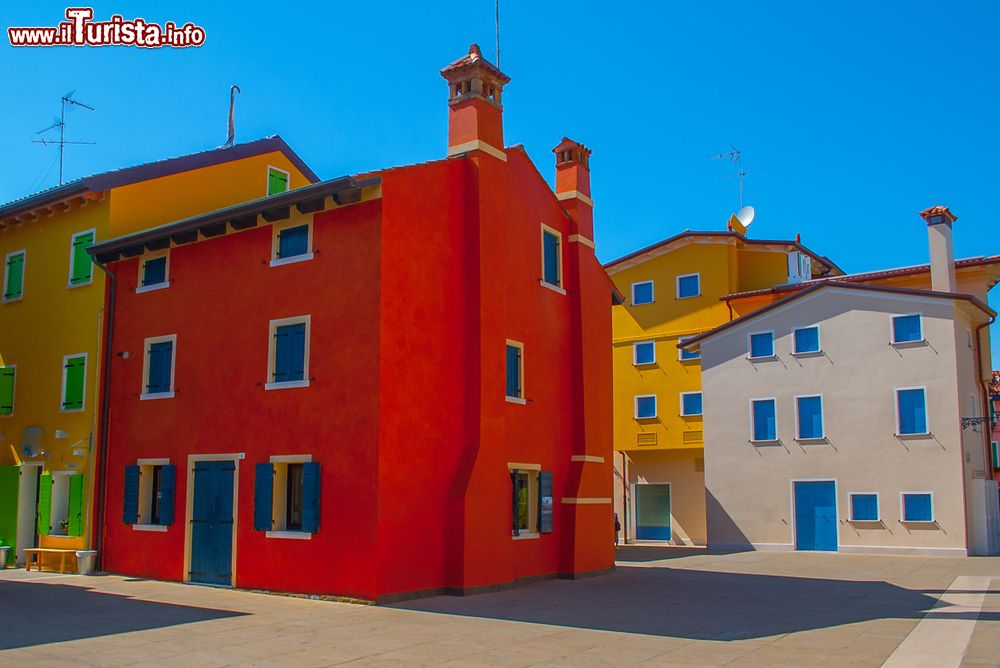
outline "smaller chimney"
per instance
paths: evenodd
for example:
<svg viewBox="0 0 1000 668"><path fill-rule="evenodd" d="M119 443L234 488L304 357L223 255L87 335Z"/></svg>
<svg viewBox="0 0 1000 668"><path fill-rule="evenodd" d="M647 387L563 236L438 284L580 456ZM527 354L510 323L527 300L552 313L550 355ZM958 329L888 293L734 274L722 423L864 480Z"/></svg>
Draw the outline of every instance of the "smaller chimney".
<svg viewBox="0 0 1000 668"><path fill-rule="evenodd" d="M478 45L472 44L467 55L455 61L439 72L447 80L449 87L449 119L448 156L479 150L501 160L506 160L503 137L501 96L503 88L511 79L484 58Z"/></svg>
<svg viewBox="0 0 1000 668"><path fill-rule="evenodd" d="M556 157L556 184L555 193L563 208L571 217L576 225L575 233L593 243L593 203L591 196L589 159L592 151L581 143L563 137L562 141L552 150Z"/></svg>
<svg viewBox="0 0 1000 668"><path fill-rule="evenodd" d="M931 289L935 291L948 292L957 292L957 284L953 243L952 224L958 218L945 206L934 206L921 212L920 216L927 222L930 257Z"/></svg>

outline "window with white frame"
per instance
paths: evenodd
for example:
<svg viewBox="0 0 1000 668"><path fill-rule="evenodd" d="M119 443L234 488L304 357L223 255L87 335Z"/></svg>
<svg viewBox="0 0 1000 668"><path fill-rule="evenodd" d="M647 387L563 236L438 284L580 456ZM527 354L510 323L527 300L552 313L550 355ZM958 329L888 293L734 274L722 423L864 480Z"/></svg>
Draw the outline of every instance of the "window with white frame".
<svg viewBox="0 0 1000 668"><path fill-rule="evenodd" d="M310 384L309 369L309 357L311 316L300 316L271 320L269 326L268 374L265 386L266 390L306 387Z"/></svg>
<svg viewBox="0 0 1000 668"><path fill-rule="evenodd" d="M748 355L750 359L766 359L775 357L774 342L774 334L770 331L763 332L751 333L749 336L749 353Z"/></svg>
<svg viewBox="0 0 1000 668"><path fill-rule="evenodd" d="M680 416L701 416L703 409L701 392L680 392Z"/></svg>
<svg viewBox="0 0 1000 668"><path fill-rule="evenodd" d="M819 326L812 326L796 328L793 331L793 354L807 354L820 352L821 347Z"/></svg>
<svg viewBox="0 0 1000 668"><path fill-rule="evenodd" d="M933 495L929 492L901 492L901 521L906 522L930 523L934 522L933 503Z"/></svg>
<svg viewBox="0 0 1000 668"><path fill-rule="evenodd" d="M272 166L268 166L267 184L266 191L267 196L278 194L285 192L289 189L290 179L290 174L286 171Z"/></svg>
<svg viewBox="0 0 1000 668"><path fill-rule="evenodd" d="M93 276L93 262L87 250L94 243L96 236L96 230L92 229L72 235L71 242L69 288L91 284Z"/></svg>
<svg viewBox="0 0 1000 668"><path fill-rule="evenodd" d="M638 305L654 303L654 281L634 282L631 287L632 297L632 305Z"/></svg>
<svg viewBox="0 0 1000 668"><path fill-rule="evenodd" d="M301 219L274 226L272 241L272 258L269 265L273 267L311 259L314 257L313 248L313 223L309 221L304 222Z"/></svg>
<svg viewBox="0 0 1000 668"><path fill-rule="evenodd" d="M85 352L80 354L66 355L63 359L62 390L61 412L67 412L83 411L85 405L87 360L88 356Z"/></svg>
<svg viewBox="0 0 1000 668"><path fill-rule="evenodd" d="M525 404L524 386L524 343L507 339L505 351L505 396L507 402Z"/></svg>
<svg viewBox="0 0 1000 668"><path fill-rule="evenodd" d="M655 347L655 341L643 341L633 343L633 363L635 366L656 364Z"/></svg>
<svg viewBox="0 0 1000 668"><path fill-rule="evenodd" d="M678 348L678 357L679 361L699 360L701 357L700 351L693 351L683 348ZM689 339L694 338L694 336L686 336L684 337L679 337L678 343L682 344Z"/></svg>
<svg viewBox="0 0 1000 668"><path fill-rule="evenodd" d="M541 263L542 275L541 284L547 287L555 288L562 292L563 287L562 254L562 236L559 231L543 224L541 228Z"/></svg>
<svg viewBox="0 0 1000 668"><path fill-rule="evenodd" d="M21 299L23 295L25 271L26 250L21 250L8 253L5 257L4 275L2 301L5 303L17 301Z"/></svg>
<svg viewBox="0 0 1000 668"><path fill-rule="evenodd" d="M878 493L869 493L850 493L849 499L850 520L857 522L875 522L880 521L878 497Z"/></svg>
<svg viewBox="0 0 1000 668"><path fill-rule="evenodd" d="M801 440L820 439L825 439L822 398L820 395L796 396L797 438Z"/></svg>
<svg viewBox="0 0 1000 668"><path fill-rule="evenodd" d="M169 251L163 251L143 257L139 264L139 277L136 293L140 293L164 288L169 286Z"/></svg>
<svg viewBox="0 0 1000 668"><path fill-rule="evenodd" d="M923 435L929 433L926 406L926 390L922 388L902 388L896 390L897 424L897 435Z"/></svg>
<svg viewBox="0 0 1000 668"><path fill-rule="evenodd" d="M891 340L893 344L919 342L924 340L922 329L922 320L920 314L907 314L905 315L897 315L891 317L892 336Z"/></svg>
<svg viewBox="0 0 1000 668"><path fill-rule="evenodd" d="M692 273L694 274L678 275L676 278L676 293L678 299L683 299L700 296L700 273Z"/></svg>
<svg viewBox="0 0 1000 668"><path fill-rule="evenodd" d="M751 399L751 440L757 442L770 442L777 441L776 416L776 400L773 398Z"/></svg>
<svg viewBox="0 0 1000 668"><path fill-rule="evenodd" d="M657 400L656 395L638 395L634 397L634 414L636 419L653 419L657 417Z"/></svg>
<svg viewBox="0 0 1000 668"><path fill-rule="evenodd" d="M144 339L143 385L140 395L140 400L172 398L174 394L174 383L176 334L160 336Z"/></svg>

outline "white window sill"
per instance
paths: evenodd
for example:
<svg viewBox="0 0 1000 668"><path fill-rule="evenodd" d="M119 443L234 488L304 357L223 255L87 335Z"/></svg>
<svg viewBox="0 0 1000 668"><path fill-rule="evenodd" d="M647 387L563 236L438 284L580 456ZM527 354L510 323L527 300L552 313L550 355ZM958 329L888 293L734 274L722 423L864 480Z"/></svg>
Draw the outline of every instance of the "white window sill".
<svg viewBox="0 0 1000 668"><path fill-rule="evenodd" d="M825 444L829 442L825 435L820 437L812 437L806 438L800 437L796 437L796 442L803 444Z"/></svg>
<svg viewBox="0 0 1000 668"><path fill-rule="evenodd" d="M928 432L921 433L895 433L894 436L900 439L926 439L933 438L932 433Z"/></svg>
<svg viewBox="0 0 1000 668"><path fill-rule="evenodd" d="M930 526L938 524L935 519L927 520L914 520L900 519L899 522L903 524L914 525L921 525Z"/></svg>
<svg viewBox="0 0 1000 668"><path fill-rule="evenodd" d="M700 292L699 294L690 295L684 296L679 296L674 299L679 300L680 300L696 298L701 296Z"/></svg>
<svg viewBox="0 0 1000 668"><path fill-rule="evenodd" d="M311 260L314 258L313 252L309 252L304 254L283 258L278 258L270 260L270 267L281 266Z"/></svg>
<svg viewBox="0 0 1000 668"><path fill-rule="evenodd" d="M70 536L66 534L58 534L52 533L50 532L47 537L48 538L68 539L73 538L78 538L75 536Z"/></svg>
<svg viewBox="0 0 1000 668"><path fill-rule="evenodd" d="M23 298L23 294L17 297L9 298L3 298L0 303L6 304L20 302Z"/></svg>
<svg viewBox="0 0 1000 668"><path fill-rule="evenodd" d="M750 439L750 444L761 446L771 446L780 444L780 439L774 438L776 439L759 440Z"/></svg>
<svg viewBox="0 0 1000 668"><path fill-rule="evenodd" d="M864 519L850 518L848 521L853 524L869 524L867 525L876 524L882 524L881 518L871 519Z"/></svg>
<svg viewBox="0 0 1000 668"><path fill-rule="evenodd" d="M303 380L264 383L264 390L277 390L309 387L310 383L309 379Z"/></svg>
<svg viewBox="0 0 1000 668"><path fill-rule="evenodd" d="M641 421L650 420L654 420L658 419L658 415L654 415L650 416L635 416L634 420Z"/></svg>
<svg viewBox="0 0 1000 668"><path fill-rule="evenodd" d="M168 392L148 393L141 393L139 399L142 400L168 399L172 399L175 396L173 390Z"/></svg>
<svg viewBox="0 0 1000 668"><path fill-rule="evenodd" d="M746 359L752 362L769 361L774 361L778 359L777 354L770 354L772 355L760 356L752 356L748 355Z"/></svg>
<svg viewBox="0 0 1000 668"><path fill-rule="evenodd" d="M540 280L539 283L541 286L563 295L567 294L566 290L558 286L549 283L543 280Z"/></svg>
<svg viewBox="0 0 1000 668"><path fill-rule="evenodd" d="M929 345L925 339L918 339L920 340L906 341L891 341L890 344L893 347L898 348L902 348L919 347Z"/></svg>
<svg viewBox="0 0 1000 668"><path fill-rule="evenodd" d="M540 534L536 532L526 532L522 531L519 535L512 535L512 540L527 540L538 539L540 536Z"/></svg>
<svg viewBox="0 0 1000 668"><path fill-rule="evenodd" d="M823 356L823 350L817 350L815 351L795 351L790 354L794 357L810 357Z"/></svg>
<svg viewBox="0 0 1000 668"><path fill-rule="evenodd" d="M635 367L655 367L657 362L653 361L651 362L634 362L633 365Z"/></svg>
<svg viewBox="0 0 1000 668"><path fill-rule="evenodd" d="M506 396L505 399L507 403L510 403L522 405L526 405L526 400L520 397L516 397Z"/></svg>
<svg viewBox="0 0 1000 668"><path fill-rule="evenodd" d="M695 362L700 361L701 357L697 356L698 357L686 357L688 358L682 357L678 358L679 363L680 362Z"/></svg>
<svg viewBox="0 0 1000 668"><path fill-rule="evenodd" d="M655 300L651 301L645 302L633 302L631 305L633 306L646 305L655 303Z"/></svg>
<svg viewBox="0 0 1000 668"><path fill-rule="evenodd" d="M688 418L701 418L703 417L703 413L695 414L685 414L681 413L679 417Z"/></svg>
<svg viewBox="0 0 1000 668"><path fill-rule="evenodd" d="M86 282L78 283L76 284L70 283L67 285L67 289L72 289L85 287L93 284L93 278L92 278Z"/></svg>
<svg viewBox="0 0 1000 668"><path fill-rule="evenodd" d="M59 409L58 412L61 413L76 413L83 412L84 408L82 406L81 408L67 409Z"/></svg>
<svg viewBox="0 0 1000 668"><path fill-rule="evenodd" d="M265 532L265 538L286 539L311 540L313 534L309 532L279 530L275 531L269 531Z"/></svg>
<svg viewBox="0 0 1000 668"><path fill-rule="evenodd" d="M169 282L162 282L160 283L147 285L138 287L135 289L135 293L138 294L154 291L162 289L169 287Z"/></svg>
<svg viewBox="0 0 1000 668"><path fill-rule="evenodd" d="M167 525L136 524L132 525L133 530L137 531L158 532L166 532L168 528Z"/></svg>

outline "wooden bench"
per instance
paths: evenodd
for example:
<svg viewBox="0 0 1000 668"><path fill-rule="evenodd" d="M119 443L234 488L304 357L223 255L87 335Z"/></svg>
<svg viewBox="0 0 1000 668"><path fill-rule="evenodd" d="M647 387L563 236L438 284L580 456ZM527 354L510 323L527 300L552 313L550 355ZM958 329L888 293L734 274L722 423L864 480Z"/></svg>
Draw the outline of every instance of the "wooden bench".
<svg viewBox="0 0 1000 668"><path fill-rule="evenodd" d="M27 571L31 571L33 562L37 567L38 572L42 572L42 556L46 554L58 554L60 563L59 566L59 573L65 573L66 556L71 555L75 558L76 550L72 549L44 548L27 548L24 550L25 556L25 566Z"/></svg>

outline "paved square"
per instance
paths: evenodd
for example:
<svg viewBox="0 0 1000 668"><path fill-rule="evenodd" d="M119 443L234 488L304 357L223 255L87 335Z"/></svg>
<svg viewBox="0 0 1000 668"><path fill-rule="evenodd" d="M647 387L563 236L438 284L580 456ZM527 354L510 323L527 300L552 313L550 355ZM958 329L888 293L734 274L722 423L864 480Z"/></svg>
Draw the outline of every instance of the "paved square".
<svg viewBox="0 0 1000 668"><path fill-rule="evenodd" d="M721 554L676 548L630 547L621 549L615 574L578 581L549 581L488 595L420 599L389 607L374 607L107 576L81 576L0 570L0 666L318 666L337 665L420 666L553 665L576 666L881 666L1000 666L1000 558L961 559L804 553L753 553Z"/></svg>

